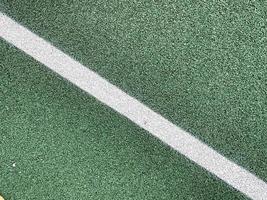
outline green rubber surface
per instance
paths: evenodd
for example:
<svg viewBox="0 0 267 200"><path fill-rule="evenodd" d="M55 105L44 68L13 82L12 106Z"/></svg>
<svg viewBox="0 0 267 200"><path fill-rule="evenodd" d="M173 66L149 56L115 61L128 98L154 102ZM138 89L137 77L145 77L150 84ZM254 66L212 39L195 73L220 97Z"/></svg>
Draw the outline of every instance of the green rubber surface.
<svg viewBox="0 0 267 200"><path fill-rule="evenodd" d="M47 0L37 1L15 0L11 1L1 0L0 9L39 35L43 37L90 68L94 70L121 88L173 122L187 130L223 154L267 181L267 84L267 5L266 1L206 1L198 2L186 0L178 1L163 1L159 0L149 1L76 1L60 0L52 3Z"/></svg>
<svg viewBox="0 0 267 200"><path fill-rule="evenodd" d="M0 40L0 137L0 192L6 200L31 199L143 199L241 199L247 199L230 187L207 172L167 147L134 124L56 75L20 51Z"/></svg>

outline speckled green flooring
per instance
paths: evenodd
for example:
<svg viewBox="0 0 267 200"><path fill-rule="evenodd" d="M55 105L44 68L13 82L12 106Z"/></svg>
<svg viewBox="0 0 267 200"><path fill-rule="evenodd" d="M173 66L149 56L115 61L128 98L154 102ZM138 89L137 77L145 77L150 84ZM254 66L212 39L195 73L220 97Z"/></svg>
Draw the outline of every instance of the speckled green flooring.
<svg viewBox="0 0 267 200"><path fill-rule="evenodd" d="M75 58L166 117L176 124L186 129L232 160L248 169L263 179L267 181L267 84L267 4L263 1L205 1L201 2L189 1L68 1L59 0L53 3L50 1L0 0L0 10L8 14L13 18ZM196 180L191 172L184 172L184 177L180 178L179 172L175 180L164 177L158 179L168 185L162 195L169 199L180 192L184 193L181 199L197 198L203 194L203 199L220 199L216 187L214 196L207 197L205 191L209 194L215 190L203 189L202 180L207 177ZM76 97L75 101L89 101L90 97L81 94L63 81L61 84L64 89L56 89L67 96L61 102L69 101L71 113L76 110L75 117L83 119L93 108L97 114L102 108L99 103L82 102L78 105L74 104L70 99ZM111 111L102 113L111 113L112 117L107 117L105 123L112 124L113 117L125 125L125 132L119 130L113 131L137 138L142 136L129 133L133 129L140 134L140 130ZM62 115L56 135L60 129L63 133L75 125L79 128L78 119L69 115L67 119ZM171 162L170 155L177 160L179 156L163 147L160 143L150 138L148 142L154 141L160 147L159 152L165 151L164 162ZM46 88L45 77L50 73L44 70L42 77L43 87L39 88L30 82L33 74L27 74L27 81L40 93L45 93ZM5 67L13 69L12 65L20 63L6 53L4 42L1 58L8 61ZM101 130L101 116L92 114L99 123L94 125L95 134ZM62 137L58 140L68 144L70 137L76 137L80 132L75 129L78 134L69 133L69 137ZM169 173L177 171L185 164L174 163ZM190 185L187 190L185 185L189 183L202 190L193 189L197 192L190 195ZM6 84L14 84L12 88L16 90L22 90L20 85L6 79ZM57 107L52 107L46 115L53 118L52 113L60 113ZM41 111L37 107L31 118L37 121ZM140 190L136 189L121 189L122 194L129 192L130 197L134 199L135 195L131 196L131 192ZM2 129L7 135L12 125L6 125ZM31 100L24 98L25 108L31 104ZM13 102L4 96L4 105ZM155 196L159 189L147 186L154 192ZM74 190L70 181L64 189L70 188ZM180 186L181 181L187 181L188 175L192 179ZM27 111L21 119L31 117ZM114 128L111 124L105 130L109 132ZM51 90L51 95L45 102L54 100ZM67 126L66 122L68 118L74 124ZM46 126L41 118L38 125ZM40 130L38 135L42 137L46 134ZM70 153L68 161L72 162L73 155ZM206 173L199 168L197 174ZM144 190L137 195L142 195L149 190ZM52 80L49 87L56 87ZM27 123L21 122L27 130ZM32 95L24 94L28 99ZM58 127L51 126L51 131ZM77 96L72 97L73 90ZM75 106L83 106L78 110ZM142 137L148 138L144 132ZM121 183L125 188L128 184ZM147 154L153 154L154 149ZM67 172L63 171L62 178ZM84 158L84 162L90 162ZM13 116L17 113L15 109ZM14 74L24 74L18 72ZM119 124L118 129L122 128Z"/></svg>

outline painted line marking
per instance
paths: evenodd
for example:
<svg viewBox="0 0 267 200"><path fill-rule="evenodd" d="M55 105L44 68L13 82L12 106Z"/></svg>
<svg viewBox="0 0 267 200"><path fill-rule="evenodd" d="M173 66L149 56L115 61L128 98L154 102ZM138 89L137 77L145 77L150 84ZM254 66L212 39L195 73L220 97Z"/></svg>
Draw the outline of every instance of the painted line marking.
<svg viewBox="0 0 267 200"><path fill-rule="evenodd" d="M46 41L11 19L7 16L0 12L0 37L32 57L72 83L122 115L126 117L168 145L194 162L249 197L256 200L267 200L267 184L262 180L240 166L231 161L220 154L207 145L196 138L189 133L181 129L134 98L130 96L91 70L87 68Z"/></svg>

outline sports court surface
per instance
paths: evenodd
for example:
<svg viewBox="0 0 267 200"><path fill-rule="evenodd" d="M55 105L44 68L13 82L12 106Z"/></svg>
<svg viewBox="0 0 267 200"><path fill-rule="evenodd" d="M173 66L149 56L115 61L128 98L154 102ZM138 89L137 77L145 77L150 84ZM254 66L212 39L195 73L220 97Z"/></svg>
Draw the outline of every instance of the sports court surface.
<svg viewBox="0 0 267 200"><path fill-rule="evenodd" d="M7 200L32 199L135 199L139 200L172 199L194 200L227 199L267 199L267 1L232 1L214 0L203 1L183 0L179 1L163 0L132 1L122 0L100 1L83 0L79 1L61 0L54 1L42 0L0 0L0 194Z"/></svg>

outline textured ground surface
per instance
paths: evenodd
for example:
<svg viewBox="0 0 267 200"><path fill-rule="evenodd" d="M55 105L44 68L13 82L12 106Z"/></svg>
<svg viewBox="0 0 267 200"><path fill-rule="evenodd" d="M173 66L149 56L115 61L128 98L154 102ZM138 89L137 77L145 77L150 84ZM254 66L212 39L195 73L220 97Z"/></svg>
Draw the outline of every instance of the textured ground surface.
<svg viewBox="0 0 267 200"><path fill-rule="evenodd" d="M0 10L8 14L16 20L92 69L178 125L186 129L228 157L267 181L267 84L267 4L263 1L204 1L200 3L185 0L177 2L173 1L67 1L59 0L54 3L50 1L0 0ZM33 177L26 180L39 182L46 179L58 185L65 180L69 180L64 189L52 190L56 195L60 191L65 191L67 195L71 195L67 190L73 191L82 186L72 186L73 181L88 182L90 171L89 163L97 162L106 166L104 153L112 152L119 161L113 165L121 167L119 171L114 169L114 173L123 173L124 167L130 165L129 174L131 174L128 184L119 181L114 190L117 195L130 195L137 192L139 195L160 194L169 199L180 192L184 199L197 198L203 194L203 199L221 199L222 190L232 194L229 190L202 171L166 148L127 121L62 81L58 80L43 69L33 61L12 49L8 51L6 44L1 42L1 76L8 69L15 74L1 77L1 87L8 86L13 90L3 90L11 94L1 96L1 106L10 107L11 111L2 109L1 123L6 123L1 129L6 147L3 151L23 158L25 154L34 152L38 142L45 153L49 145L56 149L47 154L47 159L62 159L61 163L70 162L74 167L61 172L62 163L57 166L60 179L56 180L44 173L43 178ZM145 168L157 178L141 180L144 186L136 188L139 183L130 180L140 180L142 172L137 171ZM79 174L84 180L77 179L74 172L76 167L74 158L84 162L87 168ZM122 151L112 150L112 143L108 137L126 138L114 146ZM103 182L107 185L113 175L109 174L97 180L98 189ZM97 161L96 155L89 156L93 147L101 149L101 161ZM161 161L150 161L146 155L153 155L158 152ZM24 101L21 106L11 112L17 99ZM91 141L91 137L81 135L83 130L85 134L90 134L103 137ZM28 186L27 182L20 181L13 188ZM15 145L23 145L30 149L24 152ZM54 114L62 115L55 124ZM136 161L130 156L126 156L130 152L137 156ZM102 146L95 147L96 140L103 142ZM34 156L24 162L37 162ZM52 166L45 166L46 171L51 173ZM157 167L161 168L161 172L150 170ZM155 176L163 171L169 175ZM11 193L10 185L6 184L5 188ZM37 106L30 101L35 97ZM33 133L37 138L30 141ZM205 196L215 191L214 196ZM83 149L73 151L76 146ZM24 87L19 81L26 81ZM45 95L39 101L39 94ZM56 125L50 125L48 118ZM99 164L91 164L97 169ZM42 174L41 169L37 169L38 174ZM72 145L69 149L64 143ZM105 144L102 140L106 140L110 145ZM13 150L7 148L12 144ZM13 164L10 158L9 167ZM89 128L83 128L88 123ZM111 159L113 155L105 156ZM10 168L4 174L10 173ZM161 194L159 188L164 188ZM196 174L202 177L195 178ZM22 71L28 69L29 73ZM154 186L153 181L159 185ZM166 162L166 167L161 166ZM165 183L159 184L159 180ZM135 165L130 162L139 163Z"/></svg>

